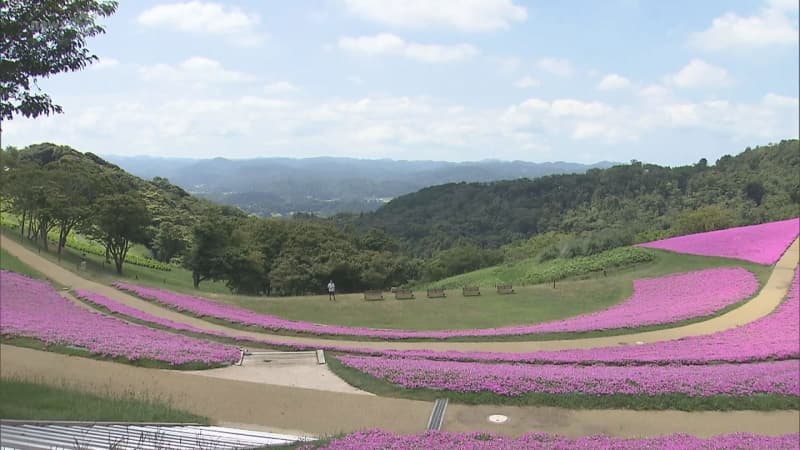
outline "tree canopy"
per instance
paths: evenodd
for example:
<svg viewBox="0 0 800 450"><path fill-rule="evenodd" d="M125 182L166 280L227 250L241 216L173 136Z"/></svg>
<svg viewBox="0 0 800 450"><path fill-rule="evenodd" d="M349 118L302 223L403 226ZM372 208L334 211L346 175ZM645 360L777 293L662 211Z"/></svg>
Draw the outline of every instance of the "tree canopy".
<svg viewBox="0 0 800 450"><path fill-rule="evenodd" d="M61 106L55 104L49 95L41 91L36 82L38 78L45 78L58 73L80 70L98 58L86 47L86 39L105 32L104 28L96 22L97 18L111 16L116 10L118 2L99 0L1 0L0 5L0 134L2 130L2 121L9 120L16 114L31 117L63 112Z"/></svg>

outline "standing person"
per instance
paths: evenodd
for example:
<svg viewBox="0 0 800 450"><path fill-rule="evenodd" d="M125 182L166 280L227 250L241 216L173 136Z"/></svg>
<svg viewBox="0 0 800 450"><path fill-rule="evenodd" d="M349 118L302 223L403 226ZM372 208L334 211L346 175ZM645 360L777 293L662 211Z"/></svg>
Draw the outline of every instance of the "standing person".
<svg viewBox="0 0 800 450"><path fill-rule="evenodd" d="M329 294L329 301L336 301L335 292L335 285L333 281L331 279L327 285L327 289Z"/></svg>

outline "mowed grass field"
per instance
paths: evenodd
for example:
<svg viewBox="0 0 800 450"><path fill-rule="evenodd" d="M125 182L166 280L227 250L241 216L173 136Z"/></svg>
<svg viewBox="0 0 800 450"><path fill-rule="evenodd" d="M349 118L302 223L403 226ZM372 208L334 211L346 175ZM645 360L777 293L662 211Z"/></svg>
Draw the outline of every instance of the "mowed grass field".
<svg viewBox="0 0 800 450"><path fill-rule="evenodd" d="M0 418L24 420L61 420L106 421L163 422L186 422L208 424L209 419L176 409L166 402L134 394L125 396L113 395L92 394L80 391L68 385L52 386L21 379L0 379Z"/></svg>
<svg viewBox="0 0 800 450"><path fill-rule="evenodd" d="M219 294L206 297L259 312L272 314L289 319L350 326L421 330L487 328L511 325L531 324L561 319L580 314L602 310L622 301L632 294L633 280L716 267L743 267L753 272L763 286L771 271L770 267L724 258L709 258L658 251L655 261L601 274L593 274L581 279L570 279L556 282L556 288L550 283L527 286L514 286L515 294L498 295L493 286L482 286L480 297L463 297L460 289L449 289L445 299L427 299L424 290L416 291L414 300L395 300L393 294L386 292L383 301L364 301L362 294L339 294L336 302L329 302L327 295L277 298L249 297Z"/></svg>
<svg viewBox="0 0 800 450"><path fill-rule="evenodd" d="M605 309L624 300L632 294L632 280L717 267L743 267L753 272L763 286L772 268L737 260L683 255L657 250L655 260L624 268L608 270L606 275L595 273L556 282L556 288L550 283L514 287L516 294L498 295L493 286L481 286L481 297L463 297L460 289L449 289L445 299L427 299L424 290L417 291L414 300L395 300L393 294L386 292L383 301L365 302L361 293L339 294L336 302L329 302L327 295L292 297L255 297L231 295L223 283L202 282L200 290L192 289L190 272L179 267L168 272L126 264L123 277L118 277L112 266L103 263L103 257L87 255L88 269L82 276L107 284L119 279L131 282L200 296L259 312L294 320L346 326L416 330L461 329L484 328L541 323ZM59 262L53 249L39 254L75 272L81 256L66 248ZM4 230L3 239L10 238L38 251L34 244ZM508 268L516 272L537 270L535 266L525 267L515 265ZM14 265L15 258L9 256L1 258ZM25 273L26 269L10 269Z"/></svg>

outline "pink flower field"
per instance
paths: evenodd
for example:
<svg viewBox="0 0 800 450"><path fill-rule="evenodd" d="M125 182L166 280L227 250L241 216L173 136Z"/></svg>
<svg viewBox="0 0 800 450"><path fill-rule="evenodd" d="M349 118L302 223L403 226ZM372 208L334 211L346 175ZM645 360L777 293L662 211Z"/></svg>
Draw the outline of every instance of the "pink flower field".
<svg viewBox="0 0 800 450"><path fill-rule="evenodd" d="M731 396L745 396L760 394L800 395L800 360L743 364L728 364L673 366L613 366L533 365L497 364L355 356L341 356L340 360L344 365L405 388L424 388L461 392L480 392L487 391L506 396L517 396L530 393L605 395L617 394L640 395L681 394L692 396L726 395Z"/></svg>
<svg viewBox="0 0 800 450"><path fill-rule="evenodd" d="M767 265L775 264L800 233L800 218L795 218L782 221L772 222L758 225L746 226L676 237L638 245L643 247L704 256L716 256L740 259Z"/></svg>
<svg viewBox="0 0 800 450"><path fill-rule="evenodd" d="M192 363L208 365L222 365L236 362L240 357L240 351L237 347L183 336L129 323L81 308L62 297L49 284L7 271L0 271L0 334L7 337L22 337L38 339L48 345L57 344L82 348L93 354L113 358L124 358L131 361L142 360L153 360L177 366Z"/></svg>
<svg viewBox="0 0 800 450"><path fill-rule="evenodd" d="M117 288L134 293L139 297L200 316L206 316L241 324L258 326L273 331L287 331L320 335L339 335L389 339L427 338L432 339L444 339L456 337L482 337L563 332L579 332L638 327L670 323L708 315L752 296L760 285L752 272L739 268L719 268L634 281L634 294L625 301L606 310L557 321L531 325L469 330L416 331L363 328L329 325L293 321L216 302L204 298L119 282L114 284Z"/></svg>
<svg viewBox="0 0 800 450"><path fill-rule="evenodd" d="M795 359L800 358L800 297L800 273L796 273L786 300L772 313L758 320L736 328L707 335L690 337L678 340L618 347L520 353L439 351L423 350L379 350L329 345L316 345L288 344L277 339L259 339L203 330L192 326L160 318L93 293L80 292L84 299L107 308L113 312L176 330L190 331L211 336L219 336L234 339L243 343L250 343L301 350L323 349L327 351L394 358L407 358L455 361L557 364L596 364L619 365L662 364L690 364L729 363Z"/></svg>
<svg viewBox="0 0 800 450"><path fill-rule="evenodd" d="M745 433L722 435L709 438L699 438L691 435L677 434L646 438L621 438L603 435L598 435L576 438L543 433L531 433L518 437L511 437L485 432L455 433L451 432L433 431L410 435L399 435L381 430L365 430L334 439L324 447L311 446L299 447L304 450L318 449L323 450L431 449L454 450L568 450L577 449L594 450L598 449L607 450L657 449L666 450L708 450L731 449L744 450L748 449L793 450L800 446L800 434L792 434L780 436L768 436Z"/></svg>

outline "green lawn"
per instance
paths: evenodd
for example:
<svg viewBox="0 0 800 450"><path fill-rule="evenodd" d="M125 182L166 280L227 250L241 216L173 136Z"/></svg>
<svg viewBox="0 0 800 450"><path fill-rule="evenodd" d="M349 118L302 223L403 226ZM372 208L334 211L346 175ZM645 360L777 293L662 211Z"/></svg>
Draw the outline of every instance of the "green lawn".
<svg viewBox="0 0 800 450"><path fill-rule="evenodd" d="M9 253L0 246L0 269L2 269L24 274L34 278L43 279L44 277L41 273L23 263L17 258Z"/></svg>
<svg viewBox="0 0 800 450"><path fill-rule="evenodd" d="M505 396L486 391L473 393L427 389L407 389L345 366L332 353L326 353L326 361L330 370L354 387L385 397L394 397L430 401L445 397L454 403L473 404L487 404L525 406L550 406L574 409L607 409L713 411L740 410L783 410L800 408L800 397L783 395L754 395L737 397L720 395L700 397L694 397L682 394L670 394L649 396L622 394L594 396L577 393L569 394L555 394L533 393L517 396Z"/></svg>
<svg viewBox="0 0 800 450"><path fill-rule="evenodd" d="M602 310L622 301L632 294L632 281L636 279L722 266L740 266L752 271L763 285L771 272L770 267L730 259L701 257L658 251L654 261L622 269L608 271L607 276L593 274L580 279L571 279L557 282L555 290L551 283L527 286L515 286L516 295L498 295L493 288L483 287L481 297L463 297L460 290L449 290L446 299L426 299L424 291L419 291L415 300L395 301L390 293L385 293L385 301L365 302L361 294L337 295L337 302L329 302L327 296L287 297L281 298L248 297L219 294L205 296L255 311L291 319L338 325L419 330L484 328L512 325L531 324L561 319L579 314Z"/></svg>
<svg viewBox="0 0 800 450"><path fill-rule="evenodd" d="M29 381L0 378L0 418L26 420L62 420L107 421L160 422L184 422L208 424L209 419L173 408L168 402L139 395L100 395L84 393L66 385L56 387Z"/></svg>
<svg viewBox="0 0 800 450"><path fill-rule="evenodd" d="M298 297L253 297L232 295L222 283L202 282L200 291L192 289L190 273L182 268L167 272L130 265L124 266L124 276L118 278L112 266L103 263L103 258L87 254L88 270L83 276L107 284L119 279L135 283L198 295L263 313L272 314L289 319L337 325L381 328L421 330L485 328L545 322L605 309L626 299L632 293L632 280L637 279L715 267L740 266L754 272L763 285L771 271L771 267L730 259L684 255L655 250L656 258L652 261L622 268L609 269L606 277L597 272L558 281L554 289L551 283L515 287L516 295L497 295L493 288L484 286L480 297L463 298L459 290L449 290L446 299L426 299L424 291L417 291L415 300L397 301L387 292L384 301L364 302L362 294L339 294L336 302L329 302L326 295ZM70 270L75 270L81 257L67 248L59 261L51 248L50 252L41 251L42 255ZM21 241L30 248L36 249L35 244L5 230L2 237ZM585 334L542 336L536 339L591 337ZM621 334L617 331L596 333L591 336ZM516 265L515 271L523 270Z"/></svg>

